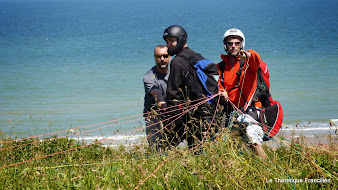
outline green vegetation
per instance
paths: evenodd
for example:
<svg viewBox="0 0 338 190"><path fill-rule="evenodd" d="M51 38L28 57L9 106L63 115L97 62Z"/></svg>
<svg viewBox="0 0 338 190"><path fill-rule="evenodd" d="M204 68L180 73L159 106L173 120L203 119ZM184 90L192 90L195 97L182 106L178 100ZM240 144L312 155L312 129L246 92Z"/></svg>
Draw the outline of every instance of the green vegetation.
<svg viewBox="0 0 338 190"><path fill-rule="evenodd" d="M203 143L195 153L190 151L186 148L179 148L163 153L157 153L139 145L128 147L108 148L99 143L79 148L85 144L72 139L58 138L45 141L38 141L42 139L31 139L3 144L1 148L0 183L1 189L132 189L136 188L141 189L338 189L337 176L338 170L336 166L337 154L336 142L332 141L326 146L330 148L323 149L316 147L309 147L294 140L286 147L283 143L275 149L264 147L268 156L268 160L262 160L253 154L235 138L225 134L218 136L215 141ZM304 182L307 178L330 180L325 182ZM39 159L35 159L50 154L56 154ZM33 159L33 160L21 164L17 163ZM1 142L8 141L4 137ZM299 184L300 178L304 181Z"/></svg>

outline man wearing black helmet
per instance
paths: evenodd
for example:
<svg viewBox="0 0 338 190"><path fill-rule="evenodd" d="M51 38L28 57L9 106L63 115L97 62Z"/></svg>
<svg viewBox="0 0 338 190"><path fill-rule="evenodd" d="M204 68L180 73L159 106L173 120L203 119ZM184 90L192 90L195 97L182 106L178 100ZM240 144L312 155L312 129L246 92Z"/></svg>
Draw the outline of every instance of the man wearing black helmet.
<svg viewBox="0 0 338 190"><path fill-rule="evenodd" d="M176 116L184 111L184 107L187 106L186 102L191 101L189 105L193 105L197 103L201 98L205 97L205 89L202 84L197 75L195 66L198 61L205 59L199 54L190 49L187 45L187 41L188 37L185 29L177 25L173 25L164 30L163 37L168 46L168 52L170 56L177 55L171 60L170 69L171 72L168 80L167 89L167 96L166 100L168 108L175 111L171 113L171 116ZM203 139L202 132L205 132L209 126L207 121L210 121L214 112L215 104L207 102L196 108L194 111L184 115L177 119L172 126L168 126L166 142L174 146L186 139L189 145L194 145ZM218 92L218 88L217 81L213 78L206 83L207 88L210 90L211 95ZM213 75L218 75L217 66L213 63L208 64L203 71Z"/></svg>

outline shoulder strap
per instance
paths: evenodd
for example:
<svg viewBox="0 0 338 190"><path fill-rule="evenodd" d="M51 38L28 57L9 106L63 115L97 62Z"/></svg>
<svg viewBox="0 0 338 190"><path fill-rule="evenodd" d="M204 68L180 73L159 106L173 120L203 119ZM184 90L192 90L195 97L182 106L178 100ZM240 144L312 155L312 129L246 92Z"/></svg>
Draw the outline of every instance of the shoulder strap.
<svg viewBox="0 0 338 190"><path fill-rule="evenodd" d="M210 77L211 73L216 74L218 75L218 71L216 65L211 62L213 61L204 58L201 54L194 52L188 53L190 52L182 52L177 55L185 59L189 64L189 68L190 70L184 75L185 77L186 82L188 86L188 93L190 93L189 88L191 88L189 81L186 76L190 73L188 72L194 72L194 78L198 79L199 80L203 90L205 96L212 96L212 95L218 92L218 84L214 77L212 76ZM212 99L208 101L210 104L215 101ZM210 64L214 64L214 67L210 66ZM217 88L216 92L214 88L213 87Z"/></svg>
<svg viewBox="0 0 338 190"><path fill-rule="evenodd" d="M204 59L204 57L198 53L195 53L195 55L192 53L188 53L184 51L176 55L177 56L181 57L187 60L188 63L192 66L200 60Z"/></svg>
<svg viewBox="0 0 338 190"><path fill-rule="evenodd" d="M243 59L241 59L240 62L240 66L238 72L236 73L237 75L238 80L237 81L236 87L239 87L241 74L242 74L242 71L245 64L245 60Z"/></svg>
<svg viewBox="0 0 338 190"><path fill-rule="evenodd" d="M223 60L218 64L221 75L220 78L221 76L221 83L223 86L224 80L224 73L225 67L225 63Z"/></svg>
<svg viewBox="0 0 338 190"><path fill-rule="evenodd" d="M245 59L241 59L240 62L240 66L238 71L236 72L237 76L237 83L235 87L230 89L229 89L228 93L229 92L237 88L239 88L240 83L240 79L244 65L245 65ZM219 65L219 69L221 73L221 84L225 83L224 82L224 73L225 67L225 63L223 60L217 65ZM242 97L244 101L245 103L246 101L240 89L241 98Z"/></svg>
<svg viewBox="0 0 338 190"><path fill-rule="evenodd" d="M238 71L236 72L237 76L237 83L235 87L229 90L230 91L234 89L239 87L241 74L244 66L245 65L245 61L246 60L242 59L240 61L240 67ZM219 65L219 69L221 73L221 84L225 83L224 82L224 77L225 63L226 62L222 61L217 65Z"/></svg>
<svg viewBox="0 0 338 190"><path fill-rule="evenodd" d="M241 59L240 62L240 67L238 72L236 73L237 75L238 80L237 81L236 87L239 88L239 89L241 97L243 98L244 102L247 102L242 93L241 89L239 87L240 83L240 80L243 68L245 64L245 59Z"/></svg>
<svg viewBox="0 0 338 190"><path fill-rule="evenodd" d="M229 90L230 91L239 87L240 83L240 80L243 68L245 64L245 60L243 59L241 59L240 62L240 66L238 71L236 72L237 76L237 83L235 87Z"/></svg>
<svg viewBox="0 0 338 190"><path fill-rule="evenodd" d="M197 63L198 59L197 59L198 57L193 55L192 53L189 53L185 51L183 51L176 55L176 56L184 58L188 63L188 70L186 71L182 71L183 80L186 81L183 83L187 84L186 88L187 88L186 92L187 97L190 97L191 85L189 79L188 81L188 77L189 75L193 75L192 73L194 69L194 64Z"/></svg>

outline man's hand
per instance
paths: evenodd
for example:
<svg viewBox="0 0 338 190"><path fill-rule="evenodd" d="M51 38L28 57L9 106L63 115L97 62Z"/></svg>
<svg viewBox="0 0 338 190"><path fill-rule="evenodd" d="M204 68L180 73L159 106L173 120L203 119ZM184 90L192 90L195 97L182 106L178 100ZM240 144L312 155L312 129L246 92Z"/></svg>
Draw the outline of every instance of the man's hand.
<svg viewBox="0 0 338 190"><path fill-rule="evenodd" d="M150 93L154 98L157 103L157 107L160 108L165 108L167 107L166 103L163 99L161 91L158 89L152 89L154 90L150 91Z"/></svg>
<svg viewBox="0 0 338 190"><path fill-rule="evenodd" d="M221 90L221 96L223 96L226 100L228 97L228 95L226 91L225 90Z"/></svg>
<svg viewBox="0 0 338 190"><path fill-rule="evenodd" d="M238 53L241 55L239 55L241 59L249 59L251 57L251 53L250 52L245 50L242 50Z"/></svg>
<svg viewBox="0 0 338 190"><path fill-rule="evenodd" d="M229 98L227 93L226 90L221 90L221 100L225 102L227 99L228 101L228 97Z"/></svg>
<svg viewBox="0 0 338 190"><path fill-rule="evenodd" d="M159 102L157 104L158 108L161 108L162 109L167 107L166 102L164 101Z"/></svg>

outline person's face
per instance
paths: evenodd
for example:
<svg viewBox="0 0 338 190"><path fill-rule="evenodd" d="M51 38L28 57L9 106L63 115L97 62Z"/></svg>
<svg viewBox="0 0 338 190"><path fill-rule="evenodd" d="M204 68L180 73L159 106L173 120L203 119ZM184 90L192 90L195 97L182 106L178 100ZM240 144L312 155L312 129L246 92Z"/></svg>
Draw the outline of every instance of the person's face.
<svg viewBox="0 0 338 190"><path fill-rule="evenodd" d="M165 48L156 48L154 52L154 56L156 64L156 66L160 69L167 69L169 63L171 58L167 51L169 49Z"/></svg>
<svg viewBox="0 0 338 190"><path fill-rule="evenodd" d="M227 42L226 46L227 45L228 52L231 56L235 56L234 57L238 55L241 49L241 42L240 38L229 38L227 41Z"/></svg>
<svg viewBox="0 0 338 190"><path fill-rule="evenodd" d="M176 47L177 43L177 38L175 37L170 37L165 40L167 44L169 49L171 49L175 47Z"/></svg>

